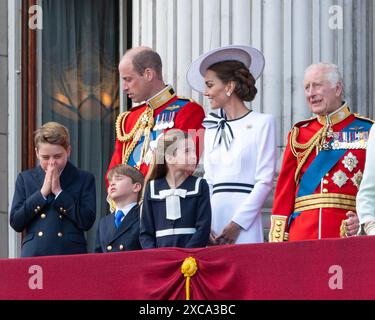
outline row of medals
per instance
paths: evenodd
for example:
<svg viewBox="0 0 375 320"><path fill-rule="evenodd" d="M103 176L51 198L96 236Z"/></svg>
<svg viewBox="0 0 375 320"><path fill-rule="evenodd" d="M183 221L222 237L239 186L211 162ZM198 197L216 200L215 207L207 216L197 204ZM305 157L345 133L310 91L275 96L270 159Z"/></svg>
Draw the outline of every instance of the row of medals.
<svg viewBox="0 0 375 320"><path fill-rule="evenodd" d="M173 128L174 124L175 112L170 112L167 114L159 114L155 120L155 124L152 130L155 131L169 129ZM151 163L152 159L152 152L149 148L145 155L144 162L148 165ZM140 166L141 162L138 162L137 165Z"/></svg>
<svg viewBox="0 0 375 320"><path fill-rule="evenodd" d="M155 122L155 124L152 130L155 131L163 130L173 128L174 124L175 112L170 112L167 114L159 114L156 119Z"/></svg>
<svg viewBox="0 0 375 320"><path fill-rule="evenodd" d="M360 132L337 132L329 131L326 138L332 138L332 141L323 143L323 149L325 150L354 149L366 149L367 145L368 135L368 131Z"/></svg>

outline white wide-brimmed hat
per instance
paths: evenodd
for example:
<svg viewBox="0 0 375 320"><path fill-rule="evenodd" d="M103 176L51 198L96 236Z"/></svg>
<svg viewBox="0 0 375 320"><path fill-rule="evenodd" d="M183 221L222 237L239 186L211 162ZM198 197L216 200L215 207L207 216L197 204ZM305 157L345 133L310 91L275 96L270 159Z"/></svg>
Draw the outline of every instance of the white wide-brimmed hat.
<svg viewBox="0 0 375 320"><path fill-rule="evenodd" d="M247 68L248 66L250 72L256 80L263 72L265 61L263 54L258 50L249 46L231 45L214 49L200 56L194 61L192 63L187 73L187 81L192 88L200 93L204 93L205 89L205 83L204 76L208 68L212 65L218 62L233 60L242 62Z"/></svg>

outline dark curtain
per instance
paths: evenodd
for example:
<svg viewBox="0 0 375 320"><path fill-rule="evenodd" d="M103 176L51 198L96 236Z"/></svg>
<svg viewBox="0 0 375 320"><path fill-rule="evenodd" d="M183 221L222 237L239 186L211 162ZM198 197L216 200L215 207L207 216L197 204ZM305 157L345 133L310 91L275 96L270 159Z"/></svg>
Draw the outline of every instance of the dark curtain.
<svg viewBox="0 0 375 320"><path fill-rule="evenodd" d="M106 193L104 179L104 174L108 166L114 145L115 137L114 122L119 109L119 87L117 67L119 60L119 15L118 0L43 0L42 56L42 123L50 121L56 121L66 126L70 130L72 147L71 162L80 168L92 172L96 179L97 201L97 216L96 223L87 235L90 252L93 249L99 217L107 213Z"/></svg>

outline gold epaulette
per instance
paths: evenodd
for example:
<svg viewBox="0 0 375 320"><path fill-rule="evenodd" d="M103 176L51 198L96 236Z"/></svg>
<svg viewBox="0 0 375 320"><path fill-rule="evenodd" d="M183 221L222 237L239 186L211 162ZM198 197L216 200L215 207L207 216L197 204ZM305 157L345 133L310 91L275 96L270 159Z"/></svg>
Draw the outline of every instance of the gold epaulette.
<svg viewBox="0 0 375 320"><path fill-rule="evenodd" d="M271 225L269 235L269 242L279 242L288 241L289 237L289 235L286 231L287 225L287 217L285 216L275 215L271 215Z"/></svg>
<svg viewBox="0 0 375 320"><path fill-rule="evenodd" d="M300 121L293 125L293 126L290 132L290 146L294 155L297 156L295 151L294 150L298 148L303 150L308 148L310 144L308 140L308 142L303 144L298 142L298 138L301 126L302 128L316 118L311 118L313 119L308 119Z"/></svg>
<svg viewBox="0 0 375 320"><path fill-rule="evenodd" d="M292 130L294 127L298 127L298 128L303 126L313 121L314 120L315 120L318 118L316 116L306 119L302 120L298 122L293 125Z"/></svg>
<svg viewBox="0 0 375 320"><path fill-rule="evenodd" d="M356 118L367 121L371 123L375 123L375 121L369 118L362 116L361 115L357 113L353 113Z"/></svg>
<svg viewBox="0 0 375 320"><path fill-rule="evenodd" d="M298 122L293 125L290 131L290 138L294 137L290 141L290 143L293 150L295 146L296 148L295 144L299 144L297 142L298 135L299 133L299 129L304 126L316 119L316 117L313 117L308 119L302 120Z"/></svg>
<svg viewBox="0 0 375 320"><path fill-rule="evenodd" d="M126 117L127 117L130 112L131 111L127 111L119 114L116 120L116 135L118 140L122 142L124 142L127 140L125 136L125 130L124 126Z"/></svg>

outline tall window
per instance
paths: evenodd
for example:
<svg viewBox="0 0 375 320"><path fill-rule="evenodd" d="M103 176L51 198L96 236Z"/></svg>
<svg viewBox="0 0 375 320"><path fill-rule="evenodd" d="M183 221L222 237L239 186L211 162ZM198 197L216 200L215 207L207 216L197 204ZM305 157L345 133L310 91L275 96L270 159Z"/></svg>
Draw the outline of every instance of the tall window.
<svg viewBox="0 0 375 320"><path fill-rule="evenodd" d="M88 233L89 250L93 251L97 223L101 215L107 213L106 193L104 180L103 176L108 166L114 145L115 135L114 122L119 109L119 85L117 67L119 60L119 5L117 0L43 0L42 63L41 69L42 81L41 86L42 98L42 123L55 120L69 128L71 135L72 152L70 160L75 165L94 174L96 179L97 199L97 215L96 224Z"/></svg>

